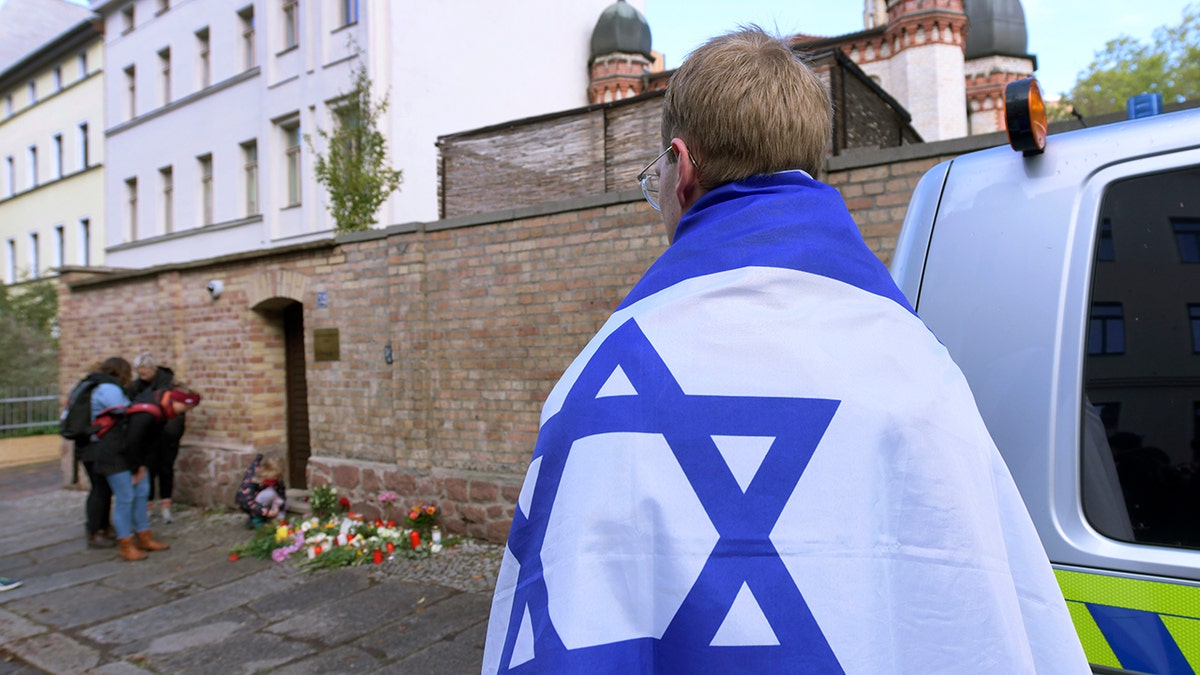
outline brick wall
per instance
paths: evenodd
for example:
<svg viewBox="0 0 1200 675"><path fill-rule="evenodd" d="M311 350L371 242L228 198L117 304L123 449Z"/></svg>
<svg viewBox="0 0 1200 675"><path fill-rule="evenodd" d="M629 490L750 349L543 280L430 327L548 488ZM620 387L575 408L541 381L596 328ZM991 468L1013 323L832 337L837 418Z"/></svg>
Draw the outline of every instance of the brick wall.
<svg viewBox="0 0 1200 675"><path fill-rule="evenodd" d="M256 453L286 455L285 388L282 307L292 300L303 303L311 457L309 464L310 485L333 483L363 511L374 513L379 490L394 489L407 500L436 502L444 509L446 530L503 541L536 434L541 404L560 374L666 244L658 217L641 199L640 190L525 209L354 235L286 250L133 272L66 271L61 278L61 386L66 390L93 363L112 354L131 358L147 349L203 394L204 400L190 415L177 466L177 499L206 506L230 506L244 469ZM315 361L311 339L314 329L339 330L340 360ZM224 294L214 301L204 288L212 278L224 281ZM317 307L317 293L327 294L327 306ZM390 344L394 358L387 364L383 355Z"/></svg>

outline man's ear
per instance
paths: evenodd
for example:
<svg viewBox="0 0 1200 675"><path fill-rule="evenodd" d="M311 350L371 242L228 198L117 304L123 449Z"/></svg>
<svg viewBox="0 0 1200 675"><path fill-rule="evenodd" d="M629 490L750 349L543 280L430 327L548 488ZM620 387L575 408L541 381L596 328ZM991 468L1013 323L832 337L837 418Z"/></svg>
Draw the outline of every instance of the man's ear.
<svg viewBox="0 0 1200 675"><path fill-rule="evenodd" d="M699 183L699 175L689 149L684 141L679 138L672 138L671 145L675 153L677 164L676 168L678 179L675 186L675 196L680 206L680 214L686 212L690 207L705 191Z"/></svg>

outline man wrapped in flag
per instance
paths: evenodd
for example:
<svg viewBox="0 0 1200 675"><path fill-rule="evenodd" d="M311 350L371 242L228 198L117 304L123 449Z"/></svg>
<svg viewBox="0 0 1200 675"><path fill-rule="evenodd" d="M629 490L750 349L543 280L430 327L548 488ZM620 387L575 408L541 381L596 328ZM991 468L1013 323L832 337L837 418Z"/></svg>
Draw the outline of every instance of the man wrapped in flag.
<svg viewBox="0 0 1200 675"><path fill-rule="evenodd" d="M822 81L779 40L754 27L713 39L690 55L668 85L662 123L663 153L638 176L647 198L662 214L670 245L566 372L545 403L539 437L520 496L493 602L483 666L485 673L1086 673L1089 669L1043 549L1013 481L986 430L961 372L914 313L862 239L837 191L815 180L831 133L831 102Z"/></svg>

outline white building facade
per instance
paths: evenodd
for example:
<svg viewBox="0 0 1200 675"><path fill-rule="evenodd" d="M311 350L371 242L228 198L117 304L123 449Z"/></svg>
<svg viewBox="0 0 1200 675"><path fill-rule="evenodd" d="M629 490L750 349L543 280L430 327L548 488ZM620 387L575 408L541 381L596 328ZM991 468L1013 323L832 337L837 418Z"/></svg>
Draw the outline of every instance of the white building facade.
<svg viewBox="0 0 1200 675"><path fill-rule="evenodd" d="M333 227L323 188L315 181L309 136L323 152L316 129L331 129L338 100L350 89L353 67L363 62L376 88L376 99L389 95L390 107L379 124L388 140L391 165L403 171L403 184L378 212L379 225L437 219L437 136L588 103L588 38L599 14L612 0L530 0L516 14L509 5L480 0L413 5L380 0L107 0L92 4L105 23L105 58L110 70L105 92L107 227L105 239L108 265L135 268L201 259L292 244L329 236Z"/></svg>
<svg viewBox="0 0 1200 675"><path fill-rule="evenodd" d="M103 42L85 9L84 19L0 72L0 283L13 284L46 276L67 265L103 265L104 186L103 181Z"/></svg>

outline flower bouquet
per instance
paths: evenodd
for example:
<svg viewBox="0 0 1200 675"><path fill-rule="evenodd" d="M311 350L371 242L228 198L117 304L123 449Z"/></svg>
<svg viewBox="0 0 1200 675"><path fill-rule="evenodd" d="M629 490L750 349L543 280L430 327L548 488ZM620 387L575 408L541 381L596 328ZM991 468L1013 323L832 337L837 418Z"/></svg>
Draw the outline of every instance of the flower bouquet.
<svg viewBox="0 0 1200 675"><path fill-rule="evenodd" d="M294 523L284 522L265 524L258 529L250 541L236 546L230 551L230 560L236 560L240 555L263 559L269 557L277 562L291 561L307 569L316 569L373 563L377 565L399 553L407 558L423 558L440 551L443 543L435 523L438 515L436 507L424 504L411 510L403 528L390 520L365 521L361 515L348 511L349 503L345 497L338 499L336 488L325 486L313 489L309 502L313 510L312 517ZM399 498L395 493L385 492L378 498L385 511Z"/></svg>

